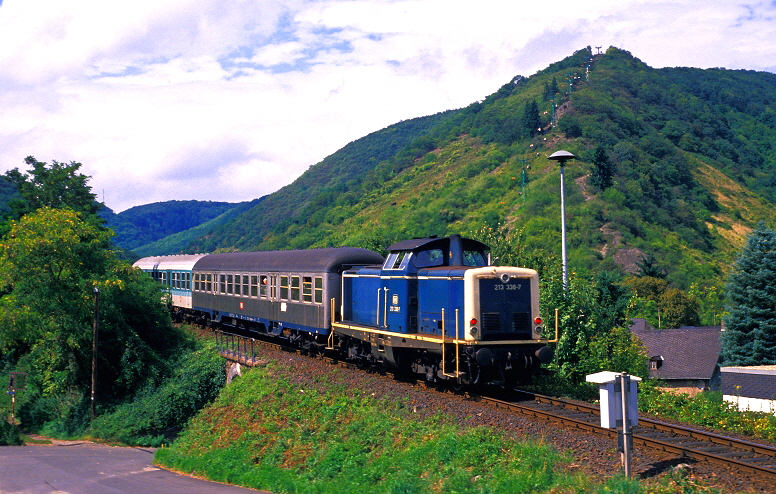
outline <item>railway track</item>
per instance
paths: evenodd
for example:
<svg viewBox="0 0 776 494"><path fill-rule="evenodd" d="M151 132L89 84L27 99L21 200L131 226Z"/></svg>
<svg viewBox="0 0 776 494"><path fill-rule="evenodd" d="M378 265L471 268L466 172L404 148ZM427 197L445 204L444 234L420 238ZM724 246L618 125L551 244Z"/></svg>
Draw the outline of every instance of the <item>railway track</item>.
<svg viewBox="0 0 776 494"><path fill-rule="evenodd" d="M749 473L755 473L776 479L776 448L758 443L646 418L639 418L639 426L632 429L634 445L641 445L648 448L716 464L730 466ZM478 399L493 406L503 408L557 423L565 427L571 427L611 437L616 440L617 430L600 428L600 410L593 405L522 392L523 399L512 401L482 396Z"/></svg>
<svg viewBox="0 0 776 494"><path fill-rule="evenodd" d="M770 446L646 418L639 418L639 426L632 429L633 444L687 458L735 468L748 473L754 473L776 479L776 448ZM600 411L598 407L590 404L549 397L527 392L506 399L480 395L473 398L491 406L549 421L567 428L573 428L607 436L616 441L617 431L600 427ZM261 361L258 357L258 350L263 346L299 352L277 343L223 332L215 331L215 338L220 354L229 360L249 366L257 365ZM333 363L341 363L334 359L328 359Z"/></svg>

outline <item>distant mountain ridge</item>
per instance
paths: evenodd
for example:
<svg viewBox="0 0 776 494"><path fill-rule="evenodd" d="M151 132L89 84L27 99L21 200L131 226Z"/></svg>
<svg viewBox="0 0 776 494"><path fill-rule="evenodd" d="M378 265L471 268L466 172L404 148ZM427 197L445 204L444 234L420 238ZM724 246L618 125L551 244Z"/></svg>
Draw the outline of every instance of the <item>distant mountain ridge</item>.
<svg viewBox="0 0 776 494"><path fill-rule="evenodd" d="M235 203L191 200L185 201L177 201L173 200L132 207L117 214L106 207L102 210L101 215L109 228L113 229L116 234L113 240L115 244L127 250L136 251L146 244L152 244L164 238L184 232L207 223L216 218L221 217L226 213L233 210L243 211L246 205L258 204L259 200L241 203ZM230 218L224 216L224 221Z"/></svg>

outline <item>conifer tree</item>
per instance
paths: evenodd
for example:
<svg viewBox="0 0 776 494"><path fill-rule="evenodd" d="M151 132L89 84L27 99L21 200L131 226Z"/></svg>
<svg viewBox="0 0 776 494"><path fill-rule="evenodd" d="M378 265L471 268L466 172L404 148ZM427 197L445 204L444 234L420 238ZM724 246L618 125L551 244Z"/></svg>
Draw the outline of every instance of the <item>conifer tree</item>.
<svg viewBox="0 0 776 494"><path fill-rule="evenodd" d="M525 135L531 137L537 133L539 128L541 125L539 114L538 105L535 100L531 100L524 106L523 123Z"/></svg>
<svg viewBox="0 0 776 494"><path fill-rule="evenodd" d="M614 167L610 161L604 148L600 145L594 149L592 161L594 166L592 173L591 182L595 187L603 190L609 187L613 184Z"/></svg>
<svg viewBox="0 0 776 494"><path fill-rule="evenodd" d="M776 364L776 232L761 223L748 237L745 245L734 266L727 285L728 309L729 313L724 319L725 329L721 338L724 365L769 365Z"/></svg>

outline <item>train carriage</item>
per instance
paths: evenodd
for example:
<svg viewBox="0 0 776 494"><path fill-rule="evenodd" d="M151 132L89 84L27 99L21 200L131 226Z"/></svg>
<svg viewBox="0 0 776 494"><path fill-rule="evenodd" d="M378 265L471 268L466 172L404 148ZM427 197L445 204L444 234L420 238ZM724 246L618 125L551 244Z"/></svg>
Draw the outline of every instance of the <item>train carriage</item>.
<svg viewBox="0 0 776 494"><path fill-rule="evenodd" d="M329 335L331 317L329 300L340 297L340 275L343 270L355 265L382 263L383 257L369 250L345 247L290 251L246 252L211 254L201 259L194 268L193 309L223 326L240 327L262 333L298 338L304 333Z"/></svg>
<svg viewBox="0 0 776 494"><path fill-rule="evenodd" d="M206 254L187 254L149 257L143 258L134 263L134 266L146 272L165 287L165 293L169 294L170 302L174 308L183 309L192 309L192 276L193 268L197 261L203 258Z"/></svg>

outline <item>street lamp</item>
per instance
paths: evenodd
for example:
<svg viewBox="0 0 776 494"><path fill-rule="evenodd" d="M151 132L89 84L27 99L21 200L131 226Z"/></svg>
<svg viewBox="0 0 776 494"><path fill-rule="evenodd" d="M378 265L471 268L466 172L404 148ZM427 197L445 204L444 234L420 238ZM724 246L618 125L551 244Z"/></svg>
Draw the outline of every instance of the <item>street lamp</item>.
<svg viewBox="0 0 776 494"><path fill-rule="evenodd" d="M560 185L561 207L562 244L562 267L564 291L568 292L568 264L566 242L566 226L565 203L564 176L564 167L567 161L577 158L571 153L565 150L561 150L550 155L548 159L557 161L560 167Z"/></svg>

